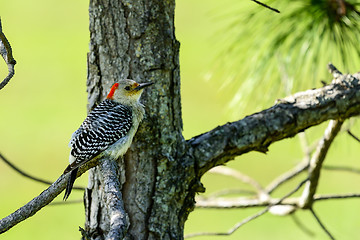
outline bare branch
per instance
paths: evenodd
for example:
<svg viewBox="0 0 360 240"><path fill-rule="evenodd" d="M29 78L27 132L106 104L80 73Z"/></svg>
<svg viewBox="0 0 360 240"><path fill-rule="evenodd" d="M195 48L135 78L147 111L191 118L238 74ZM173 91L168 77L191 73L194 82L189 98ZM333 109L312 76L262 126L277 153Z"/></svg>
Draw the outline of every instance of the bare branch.
<svg viewBox="0 0 360 240"><path fill-rule="evenodd" d="M257 199L247 197L235 198L210 198L198 197L196 201L196 207L199 208L227 209L240 208L262 207L276 204L280 200L277 198L271 198L267 200ZM360 198L360 193L350 193L346 194L314 194L313 201L333 200L337 199ZM303 207L300 203L301 198L299 196L294 198L288 198L284 199L281 203L276 205L289 206L295 207L302 210Z"/></svg>
<svg viewBox="0 0 360 240"><path fill-rule="evenodd" d="M54 183L34 176L32 176L29 174L20 169L13 164L6 158L0 153L0 159L1 159L9 166L14 170L23 176L32 180L45 184L50 185ZM84 188L82 187L76 187L76 186L72 188L78 190L84 190Z"/></svg>
<svg viewBox="0 0 360 240"><path fill-rule="evenodd" d="M331 119L346 119L356 115L360 114L360 96L358 93L360 90L359 74L352 75L341 75L341 78L337 79L330 84L321 88L298 93L281 100L271 108L262 111L246 117L241 120L220 126L208 132L193 138L187 141L192 155L195 159L197 163L200 176L215 166L221 165L239 155L252 151L266 152L270 144L285 138L291 137L308 128Z"/></svg>
<svg viewBox="0 0 360 240"><path fill-rule="evenodd" d="M262 207L271 205L272 206L276 205L297 206L298 204L298 198L288 198L284 200L281 204L278 204L279 200L278 198L262 199L245 197L237 198L222 198L210 199L199 197L198 197L196 201L196 208L200 208L223 209L245 208L256 207Z"/></svg>
<svg viewBox="0 0 360 240"><path fill-rule="evenodd" d="M19 223L23 221L32 216L45 206L52 202L55 197L57 196L65 189L67 180L68 174L60 176L57 180L39 195L23 206L8 216L0 220L0 234L5 232ZM81 176L85 172L89 169L99 164L100 159L96 159L95 161L91 161L87 163L80 167L77 177Z"/></svg>
<svg viewBox="0 0 360 240"><path fill-rule="evenodd" d="M208 199L214 199L219 197L228 195L233 194L253 195L254 195L258 194L256 193L258 192L254 191L243 189L224 189L217 191L207 195L207 196L203 198Z"/></svg>
<svg viewBox="0 0 360 240"><path fill-rule="evenodd" d="M284 183L295 177L305 170L309 167L309 163L305 160L305 161L300 162L296 167L283 174L279 176L275 179L266 187L266 191L270 194L276 189Z"/></svg>
<svg viewBox="0 0 360 240"><path fill-rule="evenodd" d="M311 155L312 149L310 149L308 141L306 137L305 132L302 132L298 134L298 135L300 142L301 147L303 152L305 156L305 157L309 158L310 161L310 157Z"/></svg>
<svg viewBox="0 0 360 240"><path fill-rule="evenodd" d="M357 174L360 174L360 169L355 168L347 166L336 166L328 165L324 165L323 168L325 170L343 171L349 172Z"/></svg>
<svg viewBox="0 0 360 240"><path fill-rule="evenodd" d="M320 175L320 173L322 166L331 144L339 132L343 123L343 120L331 120L328 126L325 131L324 135L310 161L309 172L309 179L306 185L302 195L301 205L305 208L311 208L313 201L313 197L316 192Z"/></svg>
<svg viewBox="0 0 360 240"><path fill-rule="evenodd" d="M270 203L274 204L279 200L277 199L263 199L243 197L235 198L214 198L209 199L201 197L196 198L196 208L203 208L222 209L243 208L268 206ZM286 202L287 205L290 202Z"/></svg>
<svg viewBox="0 0 360 240"><path fill-rule="evenodd" d="M314 208L311 208L309 209L312 214L315 218L321 227L323 229L330 239L334 240L335 239L327 229L316 214L313 209Z"/></svg>
<svg viewBox="0 0 360 240"><path fill-rule="evenodd" d="M290 215L295 223L299 228L300 229L306 234L310 236L314 236L315 235L310 229L306 227L306 225L302 223L300 219L297 219L299 218L295 215L297 214L294 214Z"/></svg>
<svg viewBox="0 0 360 240"><path fill-rule="evenodd" d="M315 141L311 144L309 144L306 138L306 134L305 132L301 132L298 134L300 141L300 142L303 152L305 156L305 160L303 161L307 160L307 162L309 162L311 157L312 152L315 150L317 146L319 141Z"/></svg>
<svg viewBox="0 0 360 240"><path fill-rule="evenodd" d="M200 236L227 236L232 234L243 225L261 216L267 212L270 209L266 208L253 215L236 224L227 232L203 232L188 234L184 236L185 239Z"/></svg>
<svg viewBox="0 0 360 240"><path fill-rule="evenodd" d="M351 193L347 194L338 194L316 195L314 197L314 201L328 200L339 199L356 198L360 198L360 193Z"/></svg>
<svg viewBox="0 0 360 240"><path fill-rule="evenodd" d="M104 184L103 197L106 205L108 209L110 222L110 230L105 239L124 239L130 224L128 215L125 211L121 191L123 182L122 184L118 178L119 167L116 162L108 159L104 159L100 165L100 170L102 173Z"/></svg>
<svg viewBox="0 0 360 240"><path fill-rule="evenodd" d="M15 59L13 58L11 45L10 44L2 30L1 18L0 20L0 53L6 63L8 67L8 74L6 78L0 83L0 90L7 84L14 75L15 74L14 67L16 63Z"/></svg>
<svg viewBox="0 0 360 240"><path fill-rule="evenodd" d="M246 175L237 170L224 166L219 166L215 168L214 168L209 171L211 173L222 174L220 175L230 176L244 183L248 184L252 186L256 189L259 194L266 194L264 189L260 184L259 182L249 176Z"/></svg>
<svg viewBox="0 0 360 240"><path fill-rule="evenodd" d="M235 226L228 231L229 232L218 233L206 232L190 234L186 235L185 238L189 238L199 236L205 236L224 235L230 235L233 233L242 226L247 223L261 216L267 212L273 207L279 205L286 199L296 192L305 184L308 179L305 179L294 189L280 199L278 200L273 204L268 205L268 206L254 215L250 216L242 221L234 225Z"/></svg>

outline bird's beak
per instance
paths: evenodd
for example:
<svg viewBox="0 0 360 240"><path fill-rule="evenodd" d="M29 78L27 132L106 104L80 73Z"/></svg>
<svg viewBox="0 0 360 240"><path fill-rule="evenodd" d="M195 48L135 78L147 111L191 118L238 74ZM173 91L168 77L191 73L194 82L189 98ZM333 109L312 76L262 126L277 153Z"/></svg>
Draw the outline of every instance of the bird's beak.
<svg viewBox="0 0 360 240"><path fill-rule="evenodd" d="M134 90L138 91L153 84L154 83L151 82L147 83L140 83L139 86L137 86Z"/></svg>

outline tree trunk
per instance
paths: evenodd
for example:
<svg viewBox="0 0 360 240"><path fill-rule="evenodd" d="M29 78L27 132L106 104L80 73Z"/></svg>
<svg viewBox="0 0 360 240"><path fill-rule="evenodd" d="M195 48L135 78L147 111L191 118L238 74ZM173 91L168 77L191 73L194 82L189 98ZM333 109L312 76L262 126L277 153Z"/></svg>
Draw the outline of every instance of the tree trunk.
<svg viewBox="0 0 360 240"><path fill-rule="evenodd" d="M141 124L131 147L123 159L118 160L118 177L124 205L129 221L129 227L126 235L126 239L183 239L184 223L194 203L191 185L188 179L194 179L194 164L190 160L181 160L185 150L185 142L182 136L182 127L180 93L179 58L179 42L175 39L174 18L175 1L159 1L153 0L131 1L106 1L90 0L90 51L88 55L88 77L87 86L89 105L88 110L104 99L112 84L120 79L129 78L139 82L146 82L150 81L155 83L152 87L145 90L140 101L145 105L146 115L144 120ZM102 172L98 167L90 171L88 189L85 195L85 207L86 213L85 234L92 239L104 239L108 236L111 226L111 215L103 196L105 190Z"/></svg>

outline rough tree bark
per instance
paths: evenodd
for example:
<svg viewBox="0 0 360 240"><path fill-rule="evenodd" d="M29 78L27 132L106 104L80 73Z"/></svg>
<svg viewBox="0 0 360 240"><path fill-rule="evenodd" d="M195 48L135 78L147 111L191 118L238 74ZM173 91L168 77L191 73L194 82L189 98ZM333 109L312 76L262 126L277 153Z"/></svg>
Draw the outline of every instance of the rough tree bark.
<svg viewBox="0 0 360 240"><path fill-rule="evenodd" d="M127 234L128 238L141 239L182 239L184 223L189 211L188 207L192 208L193 204L185 202L190 183L183 180L192 179L187 176L194 174L193 163L181 161L181 157L184 153L185 143L181 133L182 129L179 68L179 42L175 39L174 18L175 1L157 1L153 0L131 1L105 1L91 0L89 9L90 15L90 51L88 55L88 73L87 90L89 94L89 110L106 96L106 92L114 82L122 78L129 78L141 82L150 81L155 83L152 88L145 91L142 97L142 102L146 107L146 116L139 129L131 148L125 157L124 161L119 160L119 168L121 173L119 179L124 205L130 224ZM86 221L85 230L87 235L94 239L103 239L110 231L110 221L109 210L103 200L102 188L104 190L102 171L98 168L90 172L89 181L89 188L85 195Z"/></svg>

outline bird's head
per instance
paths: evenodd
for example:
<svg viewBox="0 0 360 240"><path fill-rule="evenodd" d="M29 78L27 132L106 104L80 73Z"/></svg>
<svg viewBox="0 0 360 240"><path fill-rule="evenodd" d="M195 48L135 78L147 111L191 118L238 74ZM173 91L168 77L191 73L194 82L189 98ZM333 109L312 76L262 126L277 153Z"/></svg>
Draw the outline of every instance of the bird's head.
<svg viewBox="0 0 360 240"><path fill-rule="evenodd" d="M153 84L154 83L138 83L134 81L129 79L125 79L118 82L113 85L108 95L107 94L107 99L110 99L123 104L130 104L138 101L144 88Z"/></svg>

